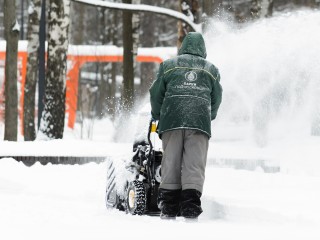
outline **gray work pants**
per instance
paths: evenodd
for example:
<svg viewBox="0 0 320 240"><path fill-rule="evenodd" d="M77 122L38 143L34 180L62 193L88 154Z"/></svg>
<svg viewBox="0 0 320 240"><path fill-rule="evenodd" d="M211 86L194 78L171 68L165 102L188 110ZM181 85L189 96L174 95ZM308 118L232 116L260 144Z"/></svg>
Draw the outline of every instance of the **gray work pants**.
<svg viewBox="0 0 320 240"><path fill-rule="evenodd" d="M177 130L167 131L162 134L162 142L164 153L161 166L161 181L160 188L172 190L181 189L183 190L188 189L196 189L202 193L205 176L205 169L207 158L207 154L209 142L209 139L207 135L201 132L196 130L179 129Z"/></svg>

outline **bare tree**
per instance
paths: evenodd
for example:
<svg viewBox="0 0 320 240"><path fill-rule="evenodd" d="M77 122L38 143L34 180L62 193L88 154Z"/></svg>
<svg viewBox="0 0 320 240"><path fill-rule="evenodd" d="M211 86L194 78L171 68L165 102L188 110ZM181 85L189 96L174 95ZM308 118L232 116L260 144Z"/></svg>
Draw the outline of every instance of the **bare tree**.
<svg viewBox="0 0 320 240"><path fill-rule="evenodd" d="M141 36L141 40L140 40L143 47L154 47L157 42L156 33L157 32L158 32L156 28L157 26L157 22L154 17L153 14L148 13L144 13L143 16L143 20L141 23L141 28L142 32ZM154 76L154 72L155 64L153 63L141 63L141 77L140 94L142 98L147 94L153 80ZM152 4L152 0L143 0L144 5L145 4Z"/></svg>
<svg viewBox="0 0 320 240"><path fill-rule="evenodd" d="M113 119L115 119L117 111L116 110L117 103L116 92L116 78L118 71L118 63L116 63L112 62L110 71L108 75L108 79L107 100L107 112L109 116ZM119 35L121 32L119 28L119 24L121 27L121 20L119 23L119 16L121 12L117 11L109 11L110 18L108 20L110 44L117 46L119 42Z"/></svg>
<svg viewBox="0 0 320 240"><path fill-rule="evenodd" d="M116 110L116 81L117 69L117 65L116 63L112 63L111 76L111 82L109 90L109 94L108 109L109 114L111 115L113 119L115 118ZM111 33L112 43L113 45L117 45L118 43L118 32L119 30L117 28L119 21L118 19L119 13L118 11L114 11L113 14L113 24L111 24Z"/></svg>
<svg viewBox="0 0 320 240"><path fill-rule="evenodd" d="M71 7L72 10L71 11L75 14L72 14L72 18L71 33L71 40L73 40L73 44L79 45L80 44L84 44L84 34L86 33L85 24L86 23L85 18L86 11L85 10L85 5L77 3L78 2L72 2Z"/></svg>
<svg viewBox="0 0 320 240"><path fill-rule="evenodd" d="M140 18L139 13L133 13L132 16L132 25L133 43L133 53L134 57L136 57L138 53L139 39L140 31ZM140 4L141 2L141 0L132 0L132 3L135 4ZM135 61L134 62L135 64Z"/></svg>
<svg viewBox="0 0 320 240"><path fill-rule="evenodd" d="M48 57L46 76L45 99L45 105L41 120L39 131L39 139L60 139L63 137L65 114L66 73L67 67L68 32L70 18L69 14L70 10L70 0L50 0L50 6L48 24L49 39L48 40Z"/></svg>
<svg viewBox="0 0 320 240"><path fill-rule="evenodd" d="M34 140L36 136L35 125L35 97L36 85L38 73L38 62L39 40L39 24L41 12L41 0L31 0L29 8L28 30L27 34L28 44L28 53L27 72L24 93L24 102L23 111L24 115L23 119L24 133L24 138L26 141L30 141Z"/></svg>
<svg viewBox="0 0 320 240"><path fill-rule="evenodd" d="M107 111L107 100L106 102L108 87L109 89L108 82L108 63L99 63L98 67L100 71L100 79L97 84L99 88L97 92L98 94L96 110L97 110L97 117L102 119L105 115ZM99 6L98 10L99 14L100 30L99 38L100 36L100 41L102 45L106 45L108 36L106 21L106 9L104 8L100 8Z"/></svg>
<svg viewBox="0 0 320 240"><path fill-rule="evenodd" d="M134 70L133 66L134 66L133 43L133 34L132 17L132 13L124 10L123 15L123 87L122 98L123 110L127 113L132 109L134 101ZM123 0L123 3L132 3L132 0Z"/></svg>
<svg viewBox="0 0 320 240"><path fill-rule="evenodd" d="M17 59L18 49L19 29L20 27L17 21L16 16L16 8L15 1L9 0L4 0L4 19L6 46L5 79L5 129L4 140L15 141L17 140L17 130L18 114L17 105L18 101L17 92Z"/></svg>

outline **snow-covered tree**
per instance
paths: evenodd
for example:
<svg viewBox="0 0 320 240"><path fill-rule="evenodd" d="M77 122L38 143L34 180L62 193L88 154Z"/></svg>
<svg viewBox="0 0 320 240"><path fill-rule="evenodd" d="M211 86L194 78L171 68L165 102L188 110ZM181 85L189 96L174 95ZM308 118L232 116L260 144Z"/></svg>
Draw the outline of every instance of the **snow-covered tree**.
<svg viewBox="0 0 320 240"><path fill-rule="evenodd" d="M38 62L39 40L39 25L41 9L41 0L31 0L29 7L28 15L29 13L27 37L28 41L28 53L27 72L25 84L24 95L23 117L24 135L24 139L27 141L34 140L36 136L35 125L35 95L36 87L38 72Z"/></svg>
<svg viewBox="0 0 320 240"><path fill-rule="evenodd" d="M68 33L70 18L69 14L70 10L70 0L50 0L50 6L48 24L48 47L46 79L45 96L45 105L40 125L38 136L41 139L60 139L63 137L65 113L65 104L66 82L67 59L68 41Z"/></svg>
<svg viewBox="0 0 320 240"><path fill-rule="evenodd" d="M6 48L5 75L5 127L4 140L15 141L17 140L17 133L18 113L17 106L18 101L17 90L17 62L19 31L20 27L17 21L16 16L16 5L15 1L9 0L4 0L4 15L5 37L7 43Z"/></svg>
<svg viewBox="0 0 320 240"><path fill-rule="evenodd" d="M180 0L180 11L188 17L192 22L197 23L199 19L199 14L198 12L200 7L199 5L199 1L197 0ZM184 38L188 32L192 31L192 30L189 25L188 25L184 22L179 21L178 32L178 42L177 44L179 49Z"/></svg>

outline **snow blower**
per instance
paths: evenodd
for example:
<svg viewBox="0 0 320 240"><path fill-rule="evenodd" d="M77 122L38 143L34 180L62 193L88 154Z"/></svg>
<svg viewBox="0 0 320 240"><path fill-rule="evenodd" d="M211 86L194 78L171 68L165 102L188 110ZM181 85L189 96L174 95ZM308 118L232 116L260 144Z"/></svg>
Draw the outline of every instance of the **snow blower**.
<svg viewBox="0 0 320 240"><path fill-rule="evenodd" d="M107 208L115 208L133 215L141 215L145 214L150 215L158 215L160 211L157 206L157 202L158 190L161 179L161 170L162 150L155 150L155 149L151 140L151 134L156 134L156 122L151 120L149 124L147 135L147 140L135 140L133 147L133 154L132 159L123 166L119 166L126 169L117 169L119 167L116 162L111 160L108 162L106 194L106 204Z"/></svg>

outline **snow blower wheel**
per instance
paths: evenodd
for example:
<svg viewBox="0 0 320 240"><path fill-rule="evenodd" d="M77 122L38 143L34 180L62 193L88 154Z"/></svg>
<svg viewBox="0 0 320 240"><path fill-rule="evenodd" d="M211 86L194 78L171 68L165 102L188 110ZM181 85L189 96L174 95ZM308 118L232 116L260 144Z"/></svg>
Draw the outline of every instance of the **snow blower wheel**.
<svg viewBox="0 0 320 240"><path fill-rule="evenodd" d="M144 212L146 208L146 193L145 188L143 182L136 180L129 184L127 191L127 199L126 203L128 212L129 212L133 215L142 215Z"/></svg>
<svg viewBox="0 0 320 240"><path fill-rule="evenodd" d="M161 163L163 155L161 148L156 151L151 140L151 133L155 134L156 124L152 119L149 123L147 135L147 139L142 139L138 138L133 145L133 155L129 161L125 161L123 166L114 163L112 159L108 159L107 172L106 197L106 204L107 208L114 208L135 215L142 215L146 214L152 216L156 216L160 215L160 210L157 205L158 190L161 182Z"/></svg>

